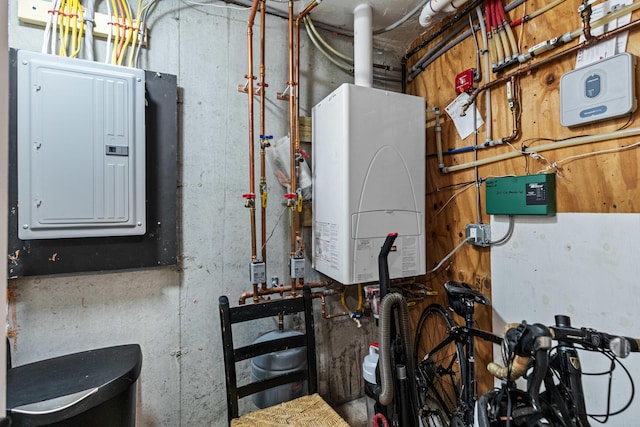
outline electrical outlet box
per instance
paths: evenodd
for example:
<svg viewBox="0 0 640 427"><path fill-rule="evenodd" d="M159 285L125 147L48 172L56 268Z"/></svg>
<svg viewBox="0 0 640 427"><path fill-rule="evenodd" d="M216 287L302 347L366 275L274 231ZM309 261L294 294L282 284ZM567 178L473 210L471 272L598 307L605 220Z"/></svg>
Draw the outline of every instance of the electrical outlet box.
<svg viewBox="0 0 640 427"><path fill-rule="evenodd" d="M489 246L491 242L490 224L467 224L466 229L466 238L469 243L476 246Z"/></svg>
<svg viewBox="0 0 640 427"><path fill-rule="evenodd" d="M563 126L576 126L626 115L636 110L637 104L635 93L636 67L635 57L628 53L624 52L601 60L569 72L563 75L560 80L560 121Z"/></svg>
<svg viewBox="0 0 640 427"><path fill-rule="evenodd" d="M485 182L486 196L486 213L493 215L543 215L552 216L556 214L555 191L555 174L537 174L524 176L491 178Z"/></svg>
<svg viewBox="0 0 640 427"><path fill-rule="evenodd" d="M259 284L266 283L266 266L264 262L254 262L250 264L250 282L253 284Z"/></svg>

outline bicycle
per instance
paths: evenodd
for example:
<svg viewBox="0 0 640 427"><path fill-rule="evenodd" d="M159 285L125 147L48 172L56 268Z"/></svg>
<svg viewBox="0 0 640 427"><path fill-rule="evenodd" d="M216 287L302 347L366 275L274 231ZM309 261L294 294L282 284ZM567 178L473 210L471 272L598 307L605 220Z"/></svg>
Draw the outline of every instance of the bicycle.
<svg viewBox="0 0 640 427"><path fill-rule="evenodd" d="M490 305L490 300L481 293L465 283L449 281L444 284L449 308L465 319L464 325L458 325L446 307L439 304L432 304L425 308L418 322L415 339L414 356L417 361L416 373L419 402L419 415L423 425L428 427L461 426L465 427L473 426L475 401L477 397L475 373L475 337L491 343L501 344L503 338L490 332L475 328L474 312L475 304Z"/></svg>
<svg viewBox="0 0 640 427"><path fill-rule="evenodd" d="M640 340L612 335L589 328L576 328L572 326L570 318L564 315L556 315L554 326L547 327L540 324L529 325L525 321L507 330L503 343L503 356L506 368L500 371L503 375L502 387L484 394L478 401L477 421L480 427L519 426L580 427L590 427L589 417L603 423L611 416L622 412L630 406L634 396L634 387L631 375L618 359L626 357L632 352L639 352ZM583 389L581 364L578 349L601 352L611 360L610 370L601 374L610 374L606 413L599 416L587 413ZM629 400L621 409L611 412L611 374L616 363L622 367L630 380L631 390ZM514 381L523 373L527 380L527 391L518 389ZM513 363L517 356L521 358L519 366ZM554 339L558 345L551 345ZM544 383L544 392L540 389Z"/></svg>

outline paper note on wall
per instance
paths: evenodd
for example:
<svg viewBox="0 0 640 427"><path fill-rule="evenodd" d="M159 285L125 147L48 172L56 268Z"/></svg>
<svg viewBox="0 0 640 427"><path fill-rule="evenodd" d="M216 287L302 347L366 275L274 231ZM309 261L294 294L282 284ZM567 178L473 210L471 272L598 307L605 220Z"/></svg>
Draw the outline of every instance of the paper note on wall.
<svg viewBox="0 0 640 427"><path fill-rule="evenodd" d="M464 139L471 134L483 124L484 124L483 120L475 104L471 104L463 115L462 110L463 106L467 104L470 98L470 94L463 92L450 103L445 109L445 110L451 118L461 139ZM475 127L474 124L474 116L475 118Z"/></svg>
<svg viewBox="0 0 640 427"><path fill-rule="evenodd" d="M576 69L597 61L626 51L628 32L625 32L614 37L599 42L594 45L579 51L576 60ZM633 3L633 0L610 0L592 7L591 21L592 23L608 14L617 10L625 6ZM631 13L612 20L601 26L591 29L591 35L596 36L601 35L616 28L620 27L629 23L631 19ZM585 38L581 35L580 42L584 42Z"/></svg>

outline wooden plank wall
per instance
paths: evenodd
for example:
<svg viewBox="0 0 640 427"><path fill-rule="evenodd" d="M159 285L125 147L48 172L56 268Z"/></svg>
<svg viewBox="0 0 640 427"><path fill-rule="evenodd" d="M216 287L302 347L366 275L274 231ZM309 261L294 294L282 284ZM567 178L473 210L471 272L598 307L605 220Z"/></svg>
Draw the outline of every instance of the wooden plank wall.
<svg viewBox="0 0 640 427"><path fill-rule="evenodd" d="M560 162L557 170L546 168L551 163L590 153L625 146L640 140L635 137L542 152L543 160L521 155L516 158L477 167L477 176L482 179L510 174L523 175L543 171L556 173L557 212L579 212L616 213L638 212L640 208L638 197L640 149L631 149ZM503 145L477 151L477 158L483 159L497 154L548 143L547 138L555 140L614 131L626 126L631 127L640 126L639 113L599 123L570 129L560 125L559 114L559 88L561 76L574 68L577 54L573 53L537 67L545 59L575 45L576 41L540 55L519 68L535 67L517 76L521 133L511 146ZM484 184L480 187L477 200L476 185L464 186L474 181L476 172L473 168L446 174L440 172L436 157L429 156L427 161L427 267L432 268L464 239L465 225L478 222L478 215L483 223L490 223L484 204ZM476 46L470 36L433 63L407 86L407 93L424 96L429 108L438 107L441 111L443 150L448 150L474 145L473 135L462 141L444 109L455 97L454 78L457 73L476 66ZM490 249L465 245L435 274L427 276L427 284L440 292L440 297L422 303L444 302L442 284L447 280L464 280L491 296ZM523 51L536 44L581 27L578 0L569 0L514 29ZM493 139L512 134L512 117L506 102L505 84L501 83L491 90ZM529 0L507 14L512 21L543 6L548 2L540 0ZM430 114L427 126L427 153L436 153L434 116ZM474 160L474 152L445 156L444 163L448 166L466 163ZM640 29L630 31L627 52L640 56ZM479 313L479 327L491 328L491 311L486 309ZM490 358L491 347L484 347L479 350L479 372ZM442 38L437 38L407 61L410 66ZM478 109L485 120L485 96L482 92L477 99ZM492 379L485 375L481 377L480 392L492 385ZM501 73L491 73L492 80L514 71L519 67L512 67ZM486 126L479 128L478 142L485 142ZM417 320L420 310L412 310L413 321ZM428 36L429 32L415 42L414 46ZM632 20L640 19L640 15L634 12ZM487 71L483 69L482 82Z"/></svg>

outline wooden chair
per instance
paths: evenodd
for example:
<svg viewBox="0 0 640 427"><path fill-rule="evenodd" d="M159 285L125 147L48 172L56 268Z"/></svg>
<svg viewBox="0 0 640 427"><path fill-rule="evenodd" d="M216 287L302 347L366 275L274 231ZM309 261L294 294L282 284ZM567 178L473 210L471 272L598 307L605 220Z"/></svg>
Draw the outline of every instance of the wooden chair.
<svg viewBox="0 0 640 427"><path fill-rule="evenodd" d="M301 296L294 298L283 298L265 302L230 307L227 296L221 296L219 300L227 394L227 406L229 425L236 427L248 426L253 427L260 426L264 427L288 425L305 426L349 426L317 393L317 378L314 328L311 293L309 287L305 286ZM236 363L258 356L288 349L306 347L307 366L284 374L262 380L256 380L239 386L236 372ZM287 315L304 312L305 325L304 334L289 336L238 347L234 343L232 326L239 323L276 316L280 313ZM280 404L246 414L239 418L238 400L242 398L277 386L306 381L308 385L308 395Z"/></svg>

